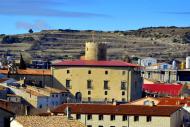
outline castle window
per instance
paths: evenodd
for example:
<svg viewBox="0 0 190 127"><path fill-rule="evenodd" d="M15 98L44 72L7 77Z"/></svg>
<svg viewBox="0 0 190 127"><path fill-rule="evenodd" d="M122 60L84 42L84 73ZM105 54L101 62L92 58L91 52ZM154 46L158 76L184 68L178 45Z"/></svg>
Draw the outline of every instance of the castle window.
<svg viewBox="0 0 190 127"><path fill-rule="evenodd" d="M126 82L125 81L121 81L121 90L126 90Z"/></svg>
<svg viewBox="0 0 190 127"><path fill-rule="evenodd" d="M91 95L91 91L88 91L88 95Z"/></svg>
<svg viewBox="0 0 190 127"><path fill-rule="evenodd" d="M91 70L88 70L88 74L91 74Z"/></svg>
<svg viewBox="0 0 190 127"><path fill-rule="evenodd" d="M126 95L125 94L125 91L122 91L122 96Z"/></svg>
<svg viewBox="0 0 190 127"><path fill-rule="evenodd" d="M71 88L70 81L71 80L66 80L66 88L69 89Z"/></svg>
<svg viewBox="0 0 190 127"><path fill-rule="evenodd" d="M108 95L108 91L105 91L104 94L107 95Z"/></svg>
<svg viewBox="0 0 190 127"><path fill-rule="evenodd" d="M126 73L126 71L122 71L122 75L125 75Z"/></svg>
<svg viewBox="0 0 190 127"><path fill-rule="evenodd" d="M106 76L108 73L108 71L105 71Z"/></svg>
<svg viewBox="0 0 190 127"><path fill-rule="evenodd" d="M92 89L92 80L87 80L87 89Z"/></svg>
<svg viewBox="0 0 190 127"><path fill-rule="evenodd" d="M104 80L104 88L105 90L109 89L108 84L108 80Z"/></svg>
<svg viewBox="0 0 190 127"><path fill-rule="evenodd" d="M70 70L67 70L67 74L71 73L70 72Z"/></svg>

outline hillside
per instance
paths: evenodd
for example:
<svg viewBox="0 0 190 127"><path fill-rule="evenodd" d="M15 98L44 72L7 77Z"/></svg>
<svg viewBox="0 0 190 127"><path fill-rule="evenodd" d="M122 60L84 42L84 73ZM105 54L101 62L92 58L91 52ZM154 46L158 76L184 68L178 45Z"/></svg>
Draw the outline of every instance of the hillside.
<svg viewBox="0 0 190 127"><path fill-rule="evenodd" d="M170 60L174 58L180 60L184 59L186 55L190 55L190 28L188 27L184 28L180 27L181 28L175 27L148 27L150 28L145 28L137 30L125 31L115 31L111 32L95 31L94 37L97 42L108 42L108 59L121 59L127 56L131 56L144 57L151 56L159 59L160 60ZM83 31L75 30L64 30L60 29L58 30L44 30L40 32L34 33L23 34L15 35L0 35L0 54L4 54L6 52L13 54L18 58L19 51L23 52L24 56L28 58L38 58L61 59L75 58L79 59L80 55L84 54L84 43L87 41L92 41L92 36L93 32L90 30Z"/></svg>

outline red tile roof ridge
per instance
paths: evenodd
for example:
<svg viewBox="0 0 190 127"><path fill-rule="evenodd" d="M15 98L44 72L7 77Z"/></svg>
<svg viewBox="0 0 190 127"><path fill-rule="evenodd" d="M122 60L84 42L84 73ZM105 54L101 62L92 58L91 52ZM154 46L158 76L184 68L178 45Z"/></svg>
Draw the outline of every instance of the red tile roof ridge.
<svg viewBox="0 0 190 127"><path fill-rule="evenodd" d="M142 67L136 64L128 63L124 61L118 60L63 60L63 61L53 64L53 66L60 66L58 65L63 66L125 66L138 67Z"/></svg>
<svg viewBox="0 0 190 127"><path fill-rule="evenodd" d="M59 106L53 110L51 111L56 114L63 113L66 107L70 107L71 108L71 112L77 114L77 113L82 114L106 114L123 115L138 115L145 116L149 115L154 116L169 116L175 112L182 107L180 106L154 106L136 105L116 105L108 104L110 105L104 104L64 104Z"/></svg>

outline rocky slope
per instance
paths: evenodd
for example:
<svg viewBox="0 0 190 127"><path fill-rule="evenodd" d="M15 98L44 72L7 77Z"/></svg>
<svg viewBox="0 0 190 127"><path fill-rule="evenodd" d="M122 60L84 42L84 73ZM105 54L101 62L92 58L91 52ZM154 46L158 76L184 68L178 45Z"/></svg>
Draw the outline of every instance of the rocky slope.
<svg viewBox="0 0 190 127"><path fill-rule="evenodd" d="M84 43L87 41L92 41L92 35L94 35L94 40L97 42L108 42L108 59L122 59L128 56L147 57L149 56L157 58L160 60L164 60L168 61L174 59L182 60L188 55L190 55L190 28L188 27L180 28L172 26L174 27L159 27L155 28L153 27L145 28L137 30L125 31L107 31L109 32L85 30L87 31L71 30L68 29L64 30L61 29L57 30L45 30L40 32L34 33L23 34L8 36L10 35L0 35L0 54L4 54L6 51L9 53L15 54L15 57L18 57L18 52L23 52L27 58L41 58L58 59L62 59L79 58L84 52Z"/></svg>

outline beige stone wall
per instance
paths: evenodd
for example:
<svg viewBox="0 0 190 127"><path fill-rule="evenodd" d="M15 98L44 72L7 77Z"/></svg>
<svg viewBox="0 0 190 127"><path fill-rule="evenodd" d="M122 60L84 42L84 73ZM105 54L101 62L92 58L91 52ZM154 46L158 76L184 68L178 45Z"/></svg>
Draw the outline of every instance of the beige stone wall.
<svg viewBox="0 0 190 127"><path fill-rule="evenodd" d="M128 127L128 121L122 121L122 115L115 116L115 120L111 121L110 119L110 115L104 115L104 119L103 120L99 120L99 115L94 115L92 116L92 120L87 120L87 115L81 115L81 119L79 121L87 126L88 125L92 125L92 127L99 127L100 125L104 127L108 127L112 126L119 127L123 127L127 126ZM72 115L73 118L76 118L76 115Z"/></svg>
<svg viewBox="0 0 190 127"><path fill-rule="evenodd" d="M139 121L134 121L134 116L130 116L129 119L129 121L130 127L171 127L170 124L170 117L155 117L157 116L152 117L152 121L151 122L147 122L146 118L148 117L146 116L141 116L139 117Z"/></svg>
<svg viewBox="0 0 190 127"><path fill-rule="evenodd" d="M147 116L139 116L139 121L134 122L134 116L128 116L128 120L124 121L123 122L122 117L124 116L120 115L115 116L115 120L111 121L110 119L110 115L104 115L104 119L100 121L98 115L94 115L92 116L92 120L87 120L87 115L83 115L85 114L81 115L81 119L79 121L86 125L92 125L93 127L97 127L101 125L101 126L108 127L112 126L119 127L179 127L178 124L179 126L178 122L175 122L171 123L171 122L173 118L177 121L178 121L176 117L175 116L171 116L174 118L166 117L160 117L152 116L152 120L149 122L147 122ZM72 116L75 120L76 116L75 113L74 115L73 113Z"/></svg>
<svg viewBox="0 0 190 127"><path fill-rule="evenodd" d="M133 72L132 68L122 67L70 67L60 67L56 66L58 67L52 68L54 78L53 83L55 87L59 87L61 85L65 87L66 87L66 80L70 80L71 88L69 89L74 96L78 91L82 93L83 100L87 100L88 97L91 97L91 100L101 101L105 99L106 97L110 102L113 98L116 100L121 101L123 97L127 101L131 101L131 97L133 94L133 99L140 98L139 94L141 94L141 88L140 91L136 90L141 87L142 83L142 79L139 74ZM92 89L87 89L87 80L92 80ZM126 90L121 90L121 81L125 81L126 83ZM108 90L104 90L104 80L108 80L108 84L109 88ZM135 85L135 80L137 83L137 87L133 87L130 85ZM91 95L88 95L88 91L91 91ZM107 91L109 95L105 95L105 91ZM106 76L105 71L109 71L107 75ZM125 92L125 95L122 95L122 91ZM71 73L67 74L67 70L71 71L69 72ZM91 72L91 74L88 74L89 69ZM123 71L125 71L125 74L123 74Z"/></svg>

